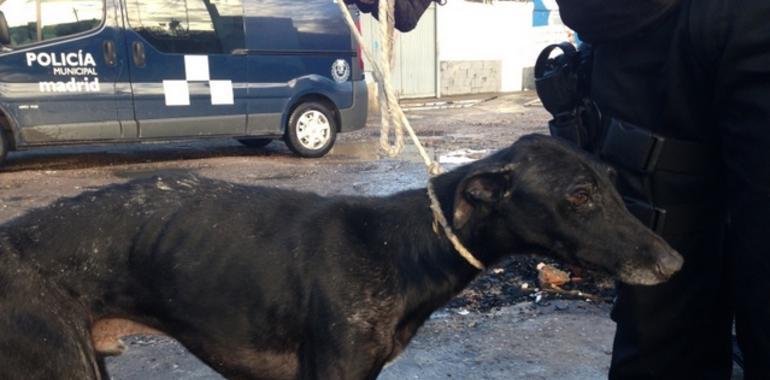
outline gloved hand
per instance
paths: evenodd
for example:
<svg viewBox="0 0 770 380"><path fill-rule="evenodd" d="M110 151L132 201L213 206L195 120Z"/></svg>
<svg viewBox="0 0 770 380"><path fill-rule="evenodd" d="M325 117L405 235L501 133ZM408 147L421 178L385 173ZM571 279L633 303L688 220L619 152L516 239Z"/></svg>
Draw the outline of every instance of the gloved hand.
<svg viewBox="0 0 770 380"><path fill-rule="evenodd" d="M429 5L434 1L441 3L445 0L390 0L395 2L395 28L402 32L408 32L415 28L420 18ZM376 18L378 18L378 0L344 0L346 4L355 4L363 13L370 13Z"/></svg>

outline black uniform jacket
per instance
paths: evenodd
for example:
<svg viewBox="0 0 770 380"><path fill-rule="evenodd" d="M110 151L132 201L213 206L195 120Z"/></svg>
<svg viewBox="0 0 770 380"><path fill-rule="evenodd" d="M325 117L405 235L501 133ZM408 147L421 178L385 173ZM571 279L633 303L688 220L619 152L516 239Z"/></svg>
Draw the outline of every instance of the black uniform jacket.
<svg viewBox="0 0 770 380"><path fill-rule="evenodd" d="M601 42L610 39L618 39L634 33L658 19L674 7L680 0L557 0L564 23L577 32L581 39L593 43Z"/></svg>

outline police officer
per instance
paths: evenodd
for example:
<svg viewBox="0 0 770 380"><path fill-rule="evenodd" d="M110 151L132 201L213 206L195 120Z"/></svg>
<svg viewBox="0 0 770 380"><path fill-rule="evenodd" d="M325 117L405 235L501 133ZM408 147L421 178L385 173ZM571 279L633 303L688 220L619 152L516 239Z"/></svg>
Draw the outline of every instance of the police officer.
<svg viewBox="0 0 770 380"><path fill-rule="evenodd" d="M538 91L546 108L553 113L552 134L566 138L613 165L619 172L618 187L630 211L663 237L686 258L684 269L667 283L652 287L618 285L618 298L611 317L618 322L609 379L730 379L733 320L745 363L745 379L770 379L770 0L558 0L562 18L591 48L575 53L569 45L551 47L542 55L536 68ZM397 28L413 27L429 0L396 0ZM377 0L345 0L366 7L376 6ZM559 47L567 53L554 61L547 53ZM399 19L409 20L399 27Z"/></svg>
<svg viewBox="0 0 770 380"><path fill-rule="evenodd" d="M745 379L770 379L770 164L770 0L558 0L563 21L591 46L591 52L570 60L576 99L569 110L544 98L544 103L556 116L550 125L553 134L563 136L592 151L620 172L618 186L630 211L654 229L685 257L684 269L665 285L647 287L619 284L617 301L611 317L618 322L609 379L729 379L731 374L731 342L733 321L745 360ZM551 76L541 68L540 81Z"/></svg>

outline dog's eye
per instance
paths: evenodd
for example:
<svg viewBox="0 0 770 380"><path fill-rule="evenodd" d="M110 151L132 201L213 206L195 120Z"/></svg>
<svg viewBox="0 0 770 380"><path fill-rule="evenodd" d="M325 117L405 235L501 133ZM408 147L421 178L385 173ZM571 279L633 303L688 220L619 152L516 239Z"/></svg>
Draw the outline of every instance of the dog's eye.
<svg viewBox="0 0 770 380"><path fill-rule="evenodd" d="M567 198L570 203L574 206L582 206L589 203L591 199L589 193L587 189L579 189L572 192Z"/></svg>

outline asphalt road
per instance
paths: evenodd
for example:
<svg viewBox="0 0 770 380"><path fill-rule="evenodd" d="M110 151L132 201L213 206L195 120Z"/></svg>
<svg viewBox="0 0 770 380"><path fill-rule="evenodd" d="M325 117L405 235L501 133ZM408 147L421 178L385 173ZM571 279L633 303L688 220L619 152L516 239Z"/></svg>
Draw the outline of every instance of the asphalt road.
<svg viewBox="0 0 770 380"><path fill-rule="evenodd" d="M541 304L525 303L486 313L473 313L454 309L437 311L420 331L404 354L380 375L381 380L430 379L492 379L499 380L522 379L602 379L608 368L611 342L614 326L607 318L608 305L599 306L580 301L554 301ZM108 360L108 366L114 379L129 380L216 379L223 378L199 362L171 339L155 337L137 337L126 340L130 349L120 357Z"/></svg>

